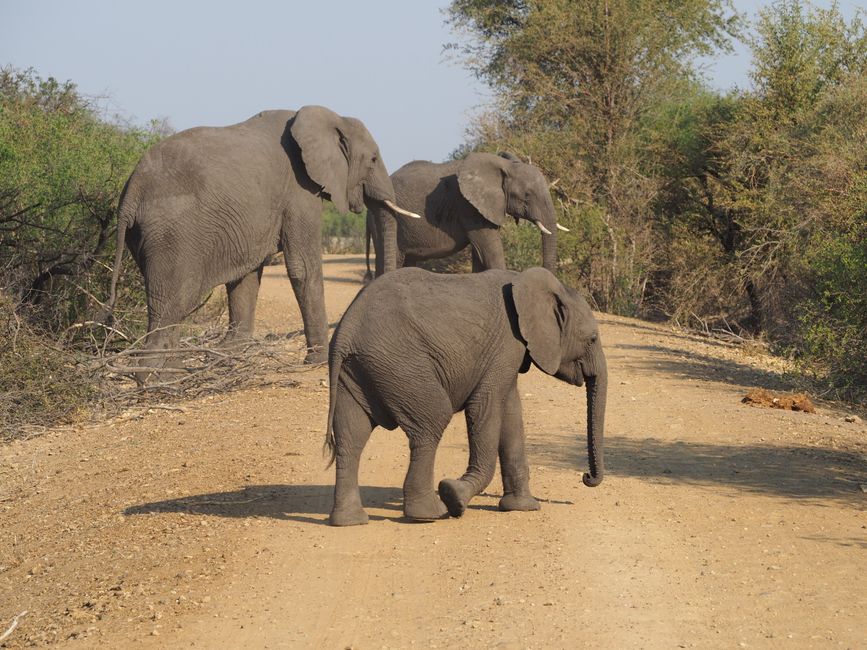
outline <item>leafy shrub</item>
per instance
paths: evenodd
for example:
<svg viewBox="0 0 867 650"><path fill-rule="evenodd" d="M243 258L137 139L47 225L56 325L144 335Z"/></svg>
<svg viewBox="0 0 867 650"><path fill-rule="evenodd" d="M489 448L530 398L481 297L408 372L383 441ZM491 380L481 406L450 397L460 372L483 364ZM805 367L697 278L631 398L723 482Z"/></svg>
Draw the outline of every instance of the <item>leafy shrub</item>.
<svg viewBox="0 0 867 650"><path fill-rule="evenodd" d="M343 214L338 212L329 201L325 206L323 217L322 242L324 251L328 253L363 253L365 249L366 223L366 209L360 214L351 213ZM373 255L373 247L371 242L371 255Z"/></svg>
<svg viewBox="0 0 867 650"><path fill-rule="evenodd" d="M810 257L815 283L815 296L804 303L800 323L803 339L803 366L813 375L827 382L845 398L856 399L867 397L867 218L843 237L828 238Z"/></svg>
<svg viewBox="0 0 867 650"><path fill-rule="evenodd" d="M18 302L24 314L33 327L57 337L86 330L68 330L73 324L92 319L104 309L99 300L105 297L113 259L117 201L124 183L143 151L161 136L155 129L145 130L105 121L71 83L39 78L35 72L1 68L0 73L0 286ZM136 287L135 281L124 286Z"/></svg>

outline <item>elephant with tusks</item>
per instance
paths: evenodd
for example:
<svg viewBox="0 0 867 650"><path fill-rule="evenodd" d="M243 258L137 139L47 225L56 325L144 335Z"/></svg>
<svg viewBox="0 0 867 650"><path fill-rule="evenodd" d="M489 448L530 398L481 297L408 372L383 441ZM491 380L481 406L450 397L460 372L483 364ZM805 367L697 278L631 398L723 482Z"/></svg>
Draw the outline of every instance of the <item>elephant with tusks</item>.
<svg viewBox="0 0 867 650"><path fill-rule="evenodd" d="M509 153L496 154L473 152L461 160L442 163L415 161L401 167L391 176L398 202L404 207L421 215L421 219L401 220L379 203L368 204L368 239L372 238L376 255L376 277L402 266L414 266L420 261L445 257L471 246L473 271L507 268L500 230L507 219L526 220L539 228L541 239L542 266L555 273L557 261L557 233L569 230L558 223L547 180L539 169ZM370 272L368 247L368 277Z"/></svg>
<svg viewBox="0 0 867 650"><path fill-rule="evenodd" d="M223 127L202 127L186 130L161 141L145 153L125 185L118 208L117 252L111 286L110 309L114 304L124 245L129 248L144 278L148 316L148 333L136 376L140 382L166 362L167 351L178 346L179 324L214 286L222 284L228 289L229 340L253 334L255 308L264 264L274 252L282 251L288 275L302 315L309 364L326 360L327 328L321 255L322 199L330 199L339 212L362 212L365 203L402 216L417 216L396 206L394 189L374 139L360 120L341 116L322 106L305 106L296 112L285 110L264 111L239 124Z"/></svg>

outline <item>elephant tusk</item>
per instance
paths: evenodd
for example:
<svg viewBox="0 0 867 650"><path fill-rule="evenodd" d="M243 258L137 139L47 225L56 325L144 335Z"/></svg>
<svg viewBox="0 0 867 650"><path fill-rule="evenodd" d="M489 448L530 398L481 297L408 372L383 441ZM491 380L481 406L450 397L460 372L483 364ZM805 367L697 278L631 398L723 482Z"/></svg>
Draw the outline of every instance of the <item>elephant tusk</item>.
<svg viewBox="0 0 867 650"><path fill-rule="evenodd" d="M396 204L389 200L384 200L384 204L392 210L397 213L408 217L421 219L421 215L405 210L397 206Z"/></svg>
<svg viewBox="0 0 867 650"><path fill-rule="evenodd" d="M536 220L535 223L542 233L549 235L553 233L545 227L541 222L541 221Z"/></svg>
<svg viewBox="0 0 867 650"><path fill-rule="evenodd" d="M558 230L565 232L570 232L570 229L566 228L567 227L560 225L562 224L556 223Z"/></svg>

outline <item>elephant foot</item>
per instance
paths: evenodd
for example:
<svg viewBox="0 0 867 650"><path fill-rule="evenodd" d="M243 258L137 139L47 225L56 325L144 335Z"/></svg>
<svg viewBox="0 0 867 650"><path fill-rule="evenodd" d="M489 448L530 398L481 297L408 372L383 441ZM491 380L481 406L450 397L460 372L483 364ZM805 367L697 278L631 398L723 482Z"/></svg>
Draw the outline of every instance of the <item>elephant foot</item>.
<svg viewBox="0 0 867 650"><path fill-rule="evenodd" d="M368 524L369 518L366 512L359 506L354 507L336 508L332 510L328 520L329 525L336 526L347 526Z"/></svg>
<svg viewBox="0 0 867 650"><path fill-rule="evenodd" d="M540 502L531 495L527 495L505 494L501 499L499 503L500 510L505 511L534 511L540 509Z"/></svg>
<svg viewBox="0 0 867 650"><path fill-rule="evenodd" d="M217 347L224 348L233 348L253 341L254 340L252 332L233 329L230 328L226 334L219 343Z"/></svg>
<svg viewBox="0 0 867 650"><path fill-rule="evenodd" d="M304 361L305 364L310 365L314 365L324 363L328 361L328 353L327 348L320 346L312 346L308 351Z"/></svg>
<svg viewBox="0 0 867 650"><path fill-rule="evenodd" d="M451 479L444 479L439 483L438 490L440 498L445 504L451 517L460 517L464 512L469 501L475 494L470 484L466 481Z"/></svg>
<svg viewBox="0 0 867 650"><path fill-rule="evenodd" d="M419 521L433 521L448 518L448 511L445 505L434 493L428 497L410 501L405 500L404 509L404 514L407 518Z"/></svg>

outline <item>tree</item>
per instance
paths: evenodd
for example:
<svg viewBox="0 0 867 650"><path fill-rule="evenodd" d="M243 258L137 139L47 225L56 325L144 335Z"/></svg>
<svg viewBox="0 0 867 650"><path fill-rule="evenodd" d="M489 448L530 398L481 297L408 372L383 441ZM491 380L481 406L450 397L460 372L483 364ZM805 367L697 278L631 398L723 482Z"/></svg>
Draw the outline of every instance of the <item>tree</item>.
<svg viewBox="0 0 867 650"><path fill-rule="evenodd" d="M668 265L657 271L666 311L681 318L697 318L712 327L721 325L763 336L790 349L837 387L863 386L867 371L867 306L863 297L867 294L867 238L865 232L867 197L867 34L859 15L847 23L836 8L809 11L797 0L776 3L760 15L754 40L753 90L721 96L700 89L667 105L672 129L655 128L653 145L670 181L661 193L656 208Z"/></svg>
<svg viewBox="0 0 867 650"><path fill-rule="evenodd" d="M654 259L653 215L648 210L661 182L644 155L642 135L646 117L662 99L692 78L691 58L726 46L728 37L737 31L738 19L727 0L697 0L686 2L655 0L598 0L587 2L568 0L456 0L449 6L449 21L469 39L462 45L452 46L464 55L469 66L494 90L496 110L478 120L473 135L477 149L509 148L538 165L553 179L564 210L561 220L575 228L575 236L561 238L562 273L587 283L598 305L612 311L635 312L640 306Z"/></svg>

